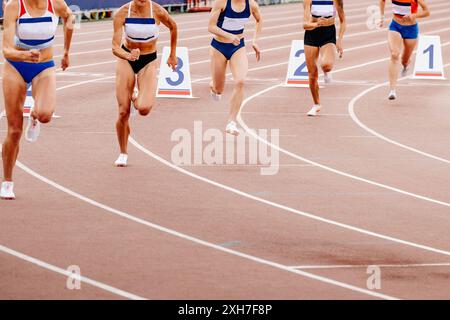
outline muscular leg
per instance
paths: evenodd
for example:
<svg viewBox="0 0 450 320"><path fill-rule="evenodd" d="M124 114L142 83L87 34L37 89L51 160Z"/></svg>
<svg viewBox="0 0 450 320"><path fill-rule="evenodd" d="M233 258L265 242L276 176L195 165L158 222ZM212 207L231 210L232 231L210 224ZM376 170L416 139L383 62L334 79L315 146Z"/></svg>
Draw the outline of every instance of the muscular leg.
<svg viewBox="0 0 450 320"><path fill-rule="evenodd" d="M231 99L231 105L229 117L228 121L236 121L237 116L240 110L242 104L244 93L244 85L248 70L248 60L245 48L244 46L234 53L230 60L230 65L233 77L234 83L234 87Z"/></svg>
<svg viewBox="0 0 450 320"><path fill-rule="evenodd" d="M212 81L210 85L212 91L217 94L222 94L224 90L226 73L227 61L223 54L214 48L210 47L210 64Z"/></svg>
<svg viewBox="0 0 450 320"><path fill-rule="evenodd" d="M19 150L19 144L23 128L23 107L26 96L26 84L18 73L9 63L5 62L3 77L3 89L8 129L7 135L2 147L3 169L4 181L12 181L12 175Z"/></svg>
<svg viewBox="0 0 450 320"><path fill-rule="evenodd" d="M403 40L404 48L402 55L402 63L403 67L407 67L409 65L411 57L413 52L416 47L418 41L416 40L418 39L405 39Z"/></svg>
<svg viewBox="0 0 450 320"><path fill-rule="evenodd" d="M152 61L152 62L139 72L137 78L139 90L139 94L134 103L135 107L139 110L139 113L143 116L148 115L154 106L156 101L157 79L156 61Z"/></svg>
<svg viewBox="0 0 450 320"><path fill-rule="evenodd" d="M55 68L49 68L40 73L38 76L33 79L32 84L32 88L34 100L34 106L33 111L31 116L35 119L37 119L42 123L46 123L50 122L55 109L56 93L56 83Z"/></svg>
<svg viewBox="0 0 450 320"><path fill-rule="evenodd" d="M309 74L309 85L313 100L315 104L320 105L319 91L318 76L318 71L317 64L319 53L319 47L307 46L306 44L305 49L305 54L308 72Z"/></svg>
<svg viewBox="0 0 450 320"><path fill-rule="evenodd" d="M116 123L116 127L117 135L120 147L121 153L127 154L127 149L128 137L130 133L129 122L128 122L130 113L131 97L133 92L135 81L135 75L127 60L118 59L116 69L116 96L118 104L119 113L117 122Z"/></svg>
<svg viewBox="0 0 450 320"><path fill-rule="evenodd" d="M330 72L333 69L335 61L336 45L333 43L329 43L320 48L321 62L321 69L326 73Z"/></svg>
<svg viewBox="0 0 450 320"><path fill-rule="evenodd" d="M390 61L389 69L389 73L390 89L395 90L397 82L398 74L398 64L402 47L403 41L402 37L401 37L400 33L393 31L389 31L388 35L388 39L391 56Z"/></svg>

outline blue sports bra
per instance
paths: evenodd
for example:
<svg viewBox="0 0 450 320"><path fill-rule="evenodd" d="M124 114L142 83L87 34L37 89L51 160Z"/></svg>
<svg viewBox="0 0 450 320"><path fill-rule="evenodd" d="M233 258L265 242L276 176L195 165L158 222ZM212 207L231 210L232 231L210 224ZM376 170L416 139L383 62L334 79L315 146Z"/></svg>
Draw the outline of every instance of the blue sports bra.
<svg viewBox="0 0 450 320"><path fill-rule="evenodd" d="M218 19L217 26L223 30L230 33L235 34L240 34L244 32L245 23L247 23L251 14L249 0L245 1L246 5L244 10L241 12L235 12L232 8L232 0L227 0L227 4L225 10L221 12Z"/></svg>
<svg viewBox="0 0 450 320"><path fill-rule="evenodd" d="M125 20L124 28L126 37L131 42L145 43L153 41L157 39L159 35L159 27L156 22L153 16L153 8L152 1L149 0L150 4L150 18L142 18L130 17L131 13L131 6L134 1L130 2L128 12L128 16Z"/></svg>

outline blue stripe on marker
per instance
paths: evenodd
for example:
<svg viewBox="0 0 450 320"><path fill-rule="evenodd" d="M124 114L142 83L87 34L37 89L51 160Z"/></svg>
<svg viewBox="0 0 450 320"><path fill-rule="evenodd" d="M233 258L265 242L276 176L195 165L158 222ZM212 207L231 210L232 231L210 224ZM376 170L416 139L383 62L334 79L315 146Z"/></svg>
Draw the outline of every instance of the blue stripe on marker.
<svg viewBox="0 0 450 320"><path fill-rule="evenodd" d="M153 18L126 18L125 20L125 24L155 24L155 19Z"/></svg>
<svg viewBox="0 0 450 320"><path fill-rule="evenodd" d="M28 23L32 23L49 22L53 22L52 17L39 17L37 18L20 18L19 20L19 24Z"/></svg>

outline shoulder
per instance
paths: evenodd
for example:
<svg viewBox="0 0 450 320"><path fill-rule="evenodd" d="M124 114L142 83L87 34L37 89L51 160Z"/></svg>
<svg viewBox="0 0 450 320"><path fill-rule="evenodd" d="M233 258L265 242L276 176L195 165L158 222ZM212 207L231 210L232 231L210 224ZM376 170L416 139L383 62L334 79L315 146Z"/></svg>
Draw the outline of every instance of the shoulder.
<svg viewBox="0 0 450 320"><path fill-rule="evenodd" d="M128 11L130 6L130 3L126 3L117 10L114 15L114 20L117 21L124 20L127 15L128 15Z"/></svg>
<svg viewBox="0 0 450 320"><path fill-rule="evenodd" d="M10 0L5 2L4 5L4 14L5 18L13 18L11 17L17 18L18 16L19 4L19 0Z"/></svg>
<svg viewBox="0 0 450 320"><path fill-rule="evenodd" d="M255 0L249 0L250 6L252 9L258 9L259 7L259 5L257 1Z"/></svg>
<svg viewBox="0 0 450 320"><path fill-rule="evenodd" d="M163 15L167 13L168 14L167 10L162 6L154 1L151 1L153 12L157 14L158 15Z"/></svg>
<svg viewBox="0 0 450 320"><path fill-rule="evenodd" d="M217 9L225 9L225 8L227 4L228 0L216 0L214 3L214 8Z"/></svg>

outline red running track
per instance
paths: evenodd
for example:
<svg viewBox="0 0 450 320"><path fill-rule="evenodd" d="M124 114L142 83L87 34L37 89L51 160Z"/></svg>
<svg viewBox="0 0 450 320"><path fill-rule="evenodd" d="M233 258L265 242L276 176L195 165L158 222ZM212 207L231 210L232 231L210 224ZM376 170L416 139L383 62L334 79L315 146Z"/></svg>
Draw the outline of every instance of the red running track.
<svg viewBox="0 0 450 320"><path fill-rule="evenodd" d="M179 46L189 46L195 100L161 99L148 118L132 118L132 143L130 147L130 166L124 170L112 167L118 151L114 128L116 109L114 86L115 60L110 51L112 25L110 21L83 24L74 37L70 70L58 73L57 114L62 116L43 128L38 144L23 143L15 176L17 201L0 203L0 298L63 299L372 299L449 299L450 239L448 232L450 217L449 81L401 80L396 102L388 102L386 86L388 49L386 30L368 30L366 26L366 7L372 2L365 0L347 5L348 28L343 59L336 62L333 82L322 90L323 115L312 119L305 115L312 102L308 89L283 88L291 40L301 38L301 4L263 7L264 29L260 44L263 51L262 62L256 63L248 45L250 68L241 125L252 129L280 129L280 169L277 175L262 176L258 165L201 165L177 167L170 160L174 143L170 138L174 130L184 128L193 133L195 121L202 121L203 129L224 128L232 82L229 81L222 103L210 101L208 90L209 74L207 13L175 15L180 31ZM430 0L431 18L421 21L421 33L441 35L444 63L450 62L450 7L445 0ZM67 290L67 267L79 265L83 277L80 290ZM379 266L381 271L381 289L371 290L367 286L369 264ZM162 32L160 49L169 42L168 32ZM62 39L60 29L55 55L61 55ZM2 140L5 134L4 117L0 126ZM249 39L254 28L250 25L247 29Z"/></svg>

